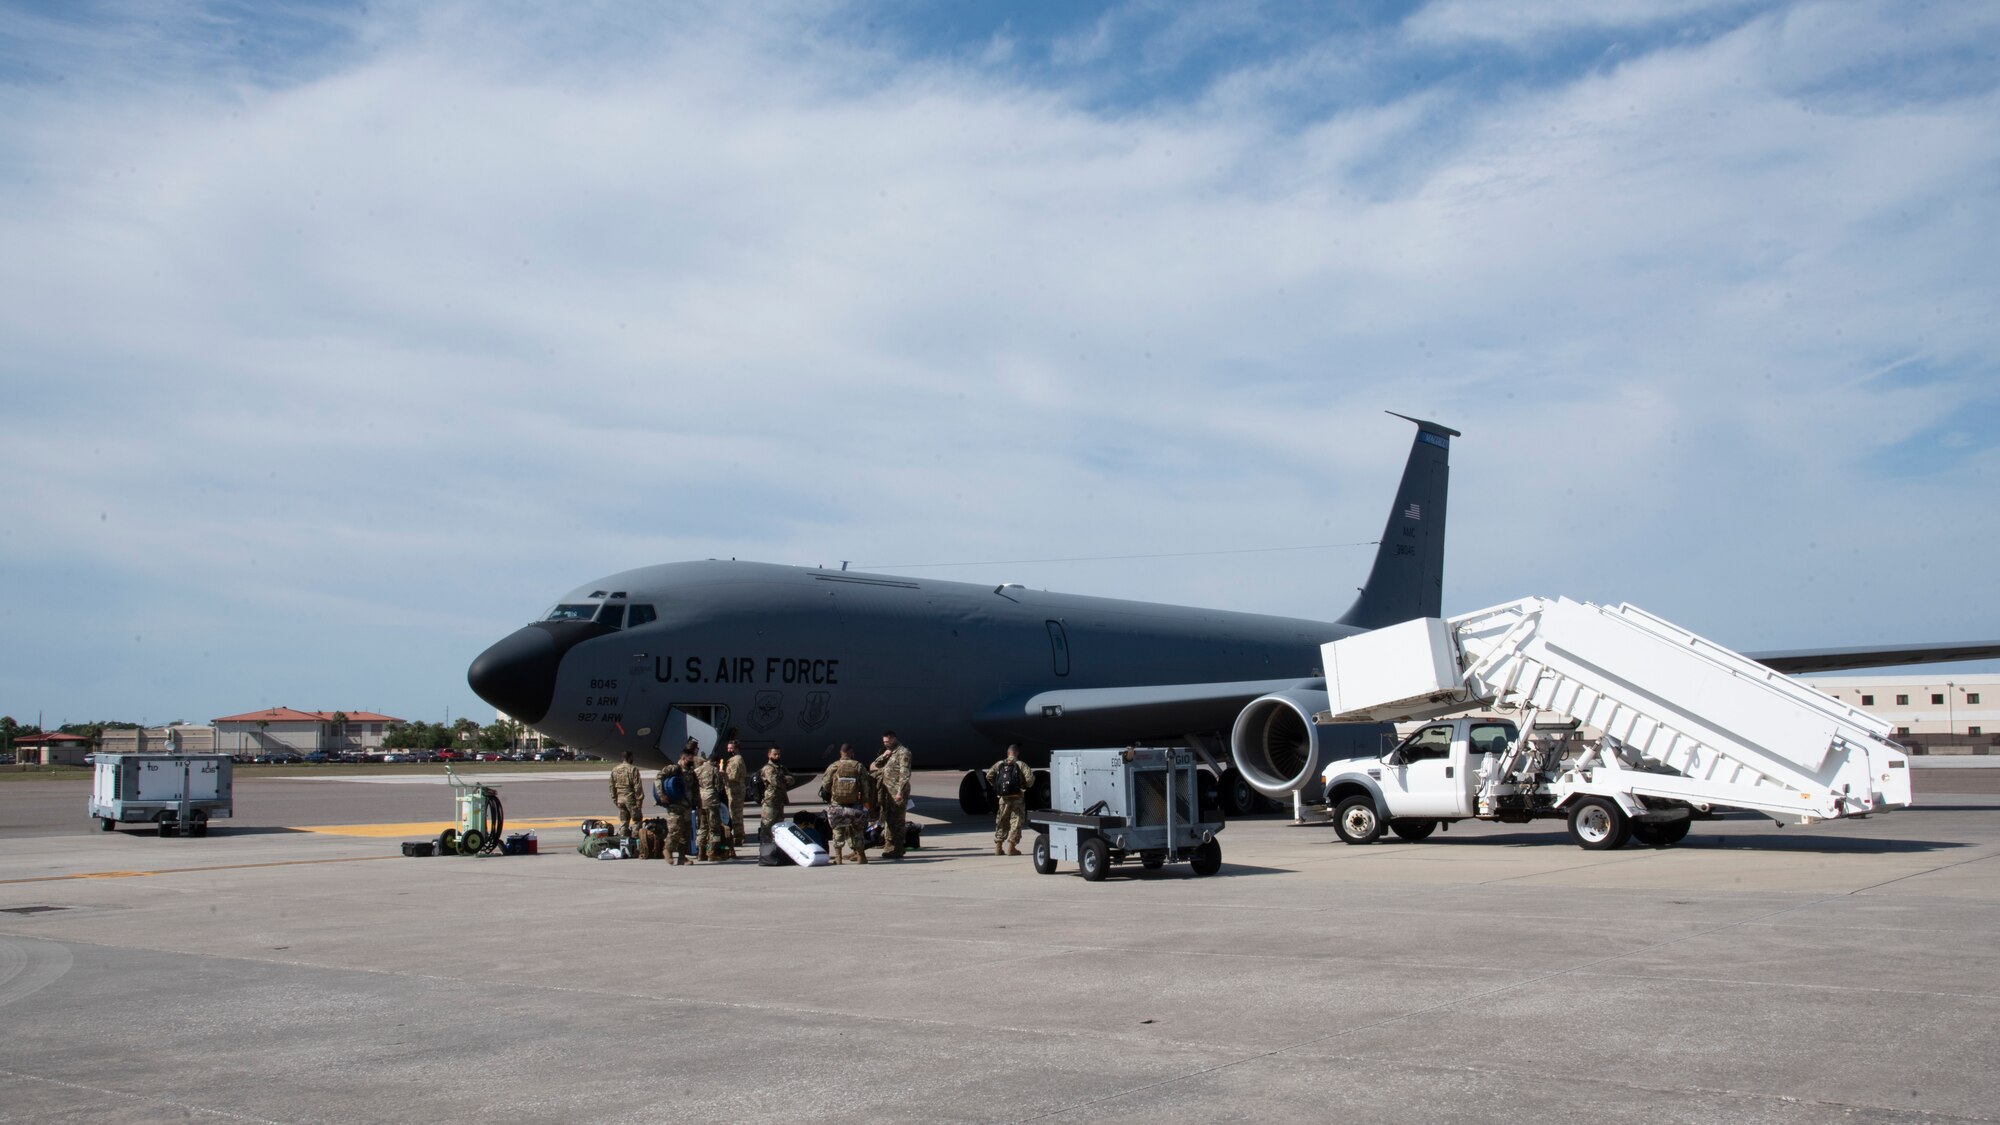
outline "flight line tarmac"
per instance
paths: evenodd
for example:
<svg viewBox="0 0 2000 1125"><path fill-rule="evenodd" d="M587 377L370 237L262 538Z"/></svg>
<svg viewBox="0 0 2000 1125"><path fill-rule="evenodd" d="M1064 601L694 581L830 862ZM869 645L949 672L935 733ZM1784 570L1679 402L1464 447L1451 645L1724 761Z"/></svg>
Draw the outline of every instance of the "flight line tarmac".
<svg viewBox="0 0 2000 1125"><path fill-rule="evenodd" d="M572 822L610 809L603 777L497 781L511 824L537 823L541 856L407 859L395 850L404 828L444 823L451 791L405 780L239 778L236 817L200 840L95 830L80 781L0 784L0 1121L651 1121L698 1114L738 1120L1049 1121L1142 1120L1883 1121L2000 1119L2000 770L1918 770L1918 807L1878 818L1783 830L1748 816L1701 824L1680 848L1584 853L1556 826L1462 825L1420 844L1340 845L1330 829L1267 816L1230 822L1219 876L1120 868L1099 885L991 854L990 821L956 811L956 773L918 775L925 846L903 861L811 870L584 860Z"/></svg>

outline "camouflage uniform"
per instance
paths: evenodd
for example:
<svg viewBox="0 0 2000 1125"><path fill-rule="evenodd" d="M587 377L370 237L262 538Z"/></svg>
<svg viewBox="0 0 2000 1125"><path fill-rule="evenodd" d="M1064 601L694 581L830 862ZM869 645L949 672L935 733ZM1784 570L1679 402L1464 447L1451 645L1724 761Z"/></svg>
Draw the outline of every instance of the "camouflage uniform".
<svg viewBox="0 0 2000 1125"><path fill-rule="evenodd" d="M662 801L667 813L666 859L675 863L684 862L689 855L691 840L690 805L685 792L693 785L693 778L683 778L683 794L679 800ZM657 783L660 793L664 796L668 779L683 773L682 767L676 762L669 762L658 772Z"/></svg>
<svg viewBox="0 0 2000 1125"><path fill-rule="evenodd" d="M724 754L718 768L723 778L731 817L731 837L735 846L741 846L744 840L743 815L747 776L747 765L740 752Z"/></svg>
<svg viewBox="0 0 2000 1125"><path fill-rule="evenodd" d="M839 863L844 849L852 848L860 862L866 863L865 813L862 807L871 803L874 796L874 785L867 771L854 759L842 759L831 764L821 777L821 789L828 794L827 818L832 831L834 862ZM858 797L853 803L844 804L833 801L834 782L837 777L851 777L855 779Z"/></svg>
<svg viewBox="0 0 2000 1125"><path fill-rule="evenodd" d="M760 777L763 783L763 797L760 809L762 830L767 837L771 828L784 818L787 795L795 783L793 776L781 764L767 763L760 771Z"/></svg>
<svg viewBox="0 0 2000 1125"><path fill-rule="evenodd" d="M904 849L906 814L903 801L909 796L912 765L910 751L900 743L881 752L870 768L880 792L879 811L883 829L884 854L891 857L900 856Z"/></svg>
<svg viewBox="0 0 2000 1125"><path fill-rule="evenodd" d="M622 762L612 768L610 775L610 792L618 811L620 835L635 835L642 824L643 806L641 775L638 767L629 762Z"/></svg>
<svg viewBox="0 0 2000 1125"><path fill-rule="evenodd" d="M1026 764L1017 760L1011 761L1003 759L987 770L987 778L993 789L996 801L995 852L1000 855L1003 843L1008 854L1019 854L1017 847L1025 819L1025 803L1027 791L1033 784L1033 775ZM1020 790L1012 794L998 793L1003 770L1019 770Z"/></svg>
<svg viewBox="0 0 2000 1125"><path fill-rule="evenodd" d="M698 825L698 857L706 860L721 859L729 847L728 838L722 827L722 812L725 793L723 780L720 772L711 761L703 759L694 766L700 809Z"/></svg>

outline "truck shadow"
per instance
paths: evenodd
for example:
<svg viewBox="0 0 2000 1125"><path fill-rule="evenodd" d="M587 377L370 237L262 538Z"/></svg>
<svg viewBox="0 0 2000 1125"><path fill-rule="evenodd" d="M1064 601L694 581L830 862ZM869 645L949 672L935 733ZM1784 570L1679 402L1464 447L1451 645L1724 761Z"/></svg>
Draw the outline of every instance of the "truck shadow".
<svg viewBox="0 0 2000 1125"><path fill-rule="evenodd" d="M1952 850L1977 846L1968 842L1887 838L1864 838L1798 835L1718 833L1712 830L1705 832L1698 826L1681 842L1658 850L1630 841L1620 852L1703 850L1735 850L1780 853L1857 854L1902 854ZM1435 837L1416 845L1392 840L1380 842L1377 846L1475 848L1489 846L1576 848L1565 833L1521 832L1459 838Z"/></svg>

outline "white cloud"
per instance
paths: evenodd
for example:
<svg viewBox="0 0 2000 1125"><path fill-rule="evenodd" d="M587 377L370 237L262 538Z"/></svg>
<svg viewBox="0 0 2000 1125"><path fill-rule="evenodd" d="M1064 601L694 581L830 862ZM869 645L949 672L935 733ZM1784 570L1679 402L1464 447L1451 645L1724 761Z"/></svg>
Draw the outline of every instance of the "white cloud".
<svg viewBox="0 0 2000 1125"><path fill-rule="evenodd" d="M1957 634L1995 532L1964 514L1990 508L1994 447L1975 443L1922 479L1882 471L1884 453L1992 393L1996 119L1990 91L1907 87L1869 45L1888 15L1800 9L1531 88L1429 86L1296 122L1281 97L1314 74L1392 64L1387 33L1358 54L1327 43L1255 63L1190 105L1100 113L997 72L892 58L820 32L813 6L766 17L725 5L637 25L550 27L534 15L445 8L363 22L349 48L296 81L205 83L167 74L96 94L13 87L1 130L0 259L0 403L13 431L0 455L0 558L35 578L0 595L0 623L67 653L0 666L0 701L68 693L80 716L120 712L117 680L72 674L122 628L44 605L107 584L210 654L286 623L312 654L248 665L217 655L149 690L218 713L276 701L408 711L463 694L458 675L484 639L591 575L687 556L879 563L1113 554L1372 539L1409 439L1389 408L1458 425L1449 609L1535 592L1631 600L1746 648ZM1366 549L934 574L1274 612L1337 615L1366 568ZM1882 368L1917 355L1941 373L1919 387L1885 384ZM1894 49L1944 51L1949 20L1936 13ZM1911 573L1910 538L1944 547Z"/></svg>

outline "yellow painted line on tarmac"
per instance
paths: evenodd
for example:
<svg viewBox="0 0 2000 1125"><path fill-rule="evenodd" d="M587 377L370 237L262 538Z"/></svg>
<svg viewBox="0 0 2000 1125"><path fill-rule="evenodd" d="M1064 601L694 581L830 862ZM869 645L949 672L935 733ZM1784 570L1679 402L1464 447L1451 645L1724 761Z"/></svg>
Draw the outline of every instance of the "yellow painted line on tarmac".
<svg viewBox="0 0 2000 1125"><path fill-rule="evenodd" d="M57 881L146 877L162 875L331 863L360 862L403 857L399 856L369 856L202 866L138 871L106 871L0 880L0 885L7 885Z"/></svg>
<svg viewBox="0 0 2000 1125"><path fill-rule="evenodd" d="M458 827L457 821L299 826L291 830L311 833L343 836L377 838L401 836L420 840L436 838L445 829ZM574 828L580 827L583 817L570 818L546 818L510 819L505 821L505 831Z"/></svg>

